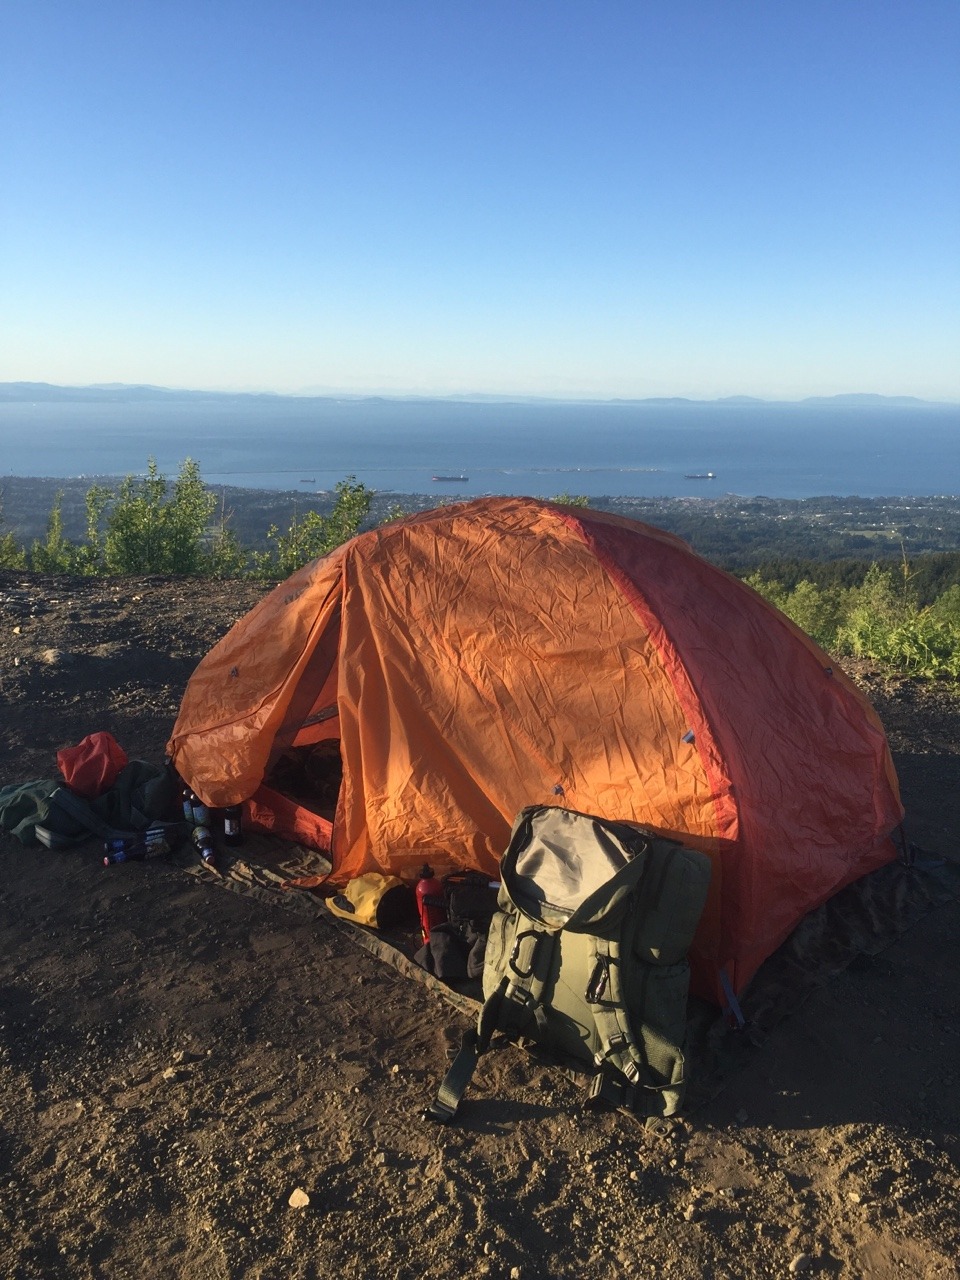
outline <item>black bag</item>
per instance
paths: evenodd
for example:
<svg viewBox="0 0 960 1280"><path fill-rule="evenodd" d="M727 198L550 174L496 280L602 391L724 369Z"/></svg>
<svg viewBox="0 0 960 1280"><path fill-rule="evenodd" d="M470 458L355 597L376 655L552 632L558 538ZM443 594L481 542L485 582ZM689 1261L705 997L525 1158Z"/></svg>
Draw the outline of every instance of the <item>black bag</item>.
<svg viewBox="0 0 960 1280"><path fill-rule="evenodd" d="M446 982L456 984L476 984L476 996L480 996L479 984L483 976L484 959L490 922L497 909L498 884L482 873L467 871L453 873L444 878L444 897L447 921L432 927L429 942L416 952L414 959L421 967Z"/></svg>

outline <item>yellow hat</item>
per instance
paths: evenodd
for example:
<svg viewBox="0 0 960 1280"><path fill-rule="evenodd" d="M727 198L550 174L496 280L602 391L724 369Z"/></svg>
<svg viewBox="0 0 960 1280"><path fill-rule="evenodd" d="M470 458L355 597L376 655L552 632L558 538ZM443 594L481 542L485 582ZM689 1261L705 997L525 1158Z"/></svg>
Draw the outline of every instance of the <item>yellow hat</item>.
<svg viewBox="0 0 960 1280"><path fill-rule="evenodd" d="M368 873L352 880L332 898L325 899L327 907L333 914L356 923L377 928L386 928L416 919L414 895L412 889L397 877L373 873Z"/></svg>

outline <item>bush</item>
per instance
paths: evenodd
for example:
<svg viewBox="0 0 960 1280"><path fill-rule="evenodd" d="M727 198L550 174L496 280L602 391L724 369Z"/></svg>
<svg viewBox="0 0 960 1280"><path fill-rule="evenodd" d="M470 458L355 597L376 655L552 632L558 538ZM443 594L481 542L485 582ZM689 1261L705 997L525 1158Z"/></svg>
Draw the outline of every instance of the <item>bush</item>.
<svg viewBox="0 0 960 1280"><path fill-rule="evenodd" d="M26 556L23 547L17 542L14 534L9 531L5 533L0 532L0 568L17 569L25 568L26 563ZM2 501L0 501L0 530L4 524Z"/></svg>
<svg viewBox="0 0 960 1280"><path fill-rule="evenodd" d="M116 495L95 486L88 498L88 533L93 535L90 540L90 563L106 573L144 573L197 575L210 571L210 559L205 547L207 527L216 506L216 498L203 483L197 463L188 458L182 465L170 498L166 478L159 473L155 459L150 458L145 477L126 476ZM106 525L100 538L100 520Z"/></svg>
<svg viewBox="0 0 960 1280"><path fill-rule="evenodd" d="M77 565L79 548L64 537L62 510L63 491L59 491L57 495L48 517L46 537L43 541L35 540L30 555L31 566L35 571L53 573L69 573L75 571Z"/></svg>
<svg viewBox="0 0 960 1280"><path fill-rule="evenodd" d="M302 566L334 549L356 535L370 510L373 493L350 476L336 484L337 501L328 516L310 510L299 521L295 515L285 535L274 525L269 528L266 538L275 545L266 552L253 554L255 571L266 577L286 577Z"/></svg>
<svg viewBox="0 0 960 1280"><path fill-rule="evenodd" d="M789 617L825 649L838 654L874 660L897 670L927 677L942 676L960 679L960 586L953 585L932 604L920 608L914 594L909 566L905 562L899 575L873 563L860 586L823 590L804 580L790 591L780 583L753 576L746 582Z"/></svg>

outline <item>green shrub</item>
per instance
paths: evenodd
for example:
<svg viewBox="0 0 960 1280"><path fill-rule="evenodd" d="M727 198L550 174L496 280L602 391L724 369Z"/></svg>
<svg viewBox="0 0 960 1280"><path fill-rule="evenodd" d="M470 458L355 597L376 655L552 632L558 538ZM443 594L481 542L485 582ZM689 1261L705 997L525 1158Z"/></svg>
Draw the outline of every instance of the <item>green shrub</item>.
<svg viewBox="0 0 960 1280"><path fill-rule="evenodd" d="M859 587L822 589L802 580L790 591L780 583L754 575L746 581L827 650L836 654L871 659L896 670L928 677L941 676L960 679L960 586L954 584L931 605L919 607L914 592L909 565L905 561L898 573L875 563L869 569Z"/></svg>
<svg viewBox="0 0 960 1280"><path fill-rule="evenodd" d="M166 479L158 470L156 462L151 457L145 477L126 476L119 489L99 509L104 513L105 529L97 557L104 571L111 573L144 573L196 575L209 571L209 559L205 546L207 527L216 506L216 496L205 487L197 463L188 458L182 464L170 498ZM102 491L96 494L96 502L102 501Z"/></svg>
<svg viewBox="0 0 960 1280"><path fill-rule="evenodd" d="M26 567L26 555L23 547L16 539L12 532L0 532L0 568L19 569ZM0 499L0 531L4 523L2 501Z"/></svg>
<svg viewBox="0 0 960 1280"><path fill-rule="evenodd" d="M310 510L299 521L295 513L286 533L281 533L275 524L268 529L267 539L274 544L268 551L253 554L254 570L265 577L286 577L305 564L327 553L356 535L370 510L373 493L351 475L336 484L337 499L332 511L326 515Z"/></svg>
<svg viewBox="0 0 960 1280"><path fill-rule="evenodd" d="M61 490L56 496L47 521L46 537L41 541L35 539L30 555L30 564L35 571L53 573L67 573L74 572L77 566L78 547L65 537L63 528L62 509L63 492Z"/></svg>

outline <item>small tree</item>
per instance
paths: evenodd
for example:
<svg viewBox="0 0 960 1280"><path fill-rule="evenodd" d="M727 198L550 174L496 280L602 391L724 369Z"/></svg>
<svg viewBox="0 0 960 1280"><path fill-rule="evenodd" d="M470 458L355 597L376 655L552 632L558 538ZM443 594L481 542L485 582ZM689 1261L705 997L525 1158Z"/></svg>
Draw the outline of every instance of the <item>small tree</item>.
<svg viewBox="0 0 960 1280"><path fill-rule="evenodd" d="M51 573L71 573L76 569L78 548L65 537L63 525L62 510L63 490L57 493L48 518L45 540L34 540L30 557L31 567L37 571Z"/></svg>
<svg viewBox="0 0 960 1280"><path fill-rule="evenodd" d="M203 483L197 463L188 457L181 466L172 497L168 499L166 478L158 471L155 459L150 458L146 477L125 477L107 513L102 560L105 571L113 573L152 573L197 575L207 568L204 541L207 527L216 505L216 498Z"/></svg>
<svg viewBox="0 0 960 1280"><path fill-rule="evenodd" d="M236 533L228 526L231 515L226 508L226 494L224 490L221 496L219 522L210 537L207 558L208 572L215 578L228 578L244 576L249 558L249 553L240 543Z"/></svg>
<svg viewBox="0 0 960 1280"><path fill-rule="evenodd" d="M336 484L337 501L328 515L309 510L299 521L295 512L285 535L274 525L267 530L267 539L274 544L270 550L254 555L255 571L267 576L286 577L305 564L327 553L356 535L370 510L374 493L351 476Z"/></svg>
<svg viewBox="0 0 960 1280"><path fill-rule="evenodd" d="M17 541L12 531L0 532L0 568L20 569L25 567L26 561L26 555L23 547ZM0 529L2 529L5 522L3 517L2 494L0 494Z"/></svg>

